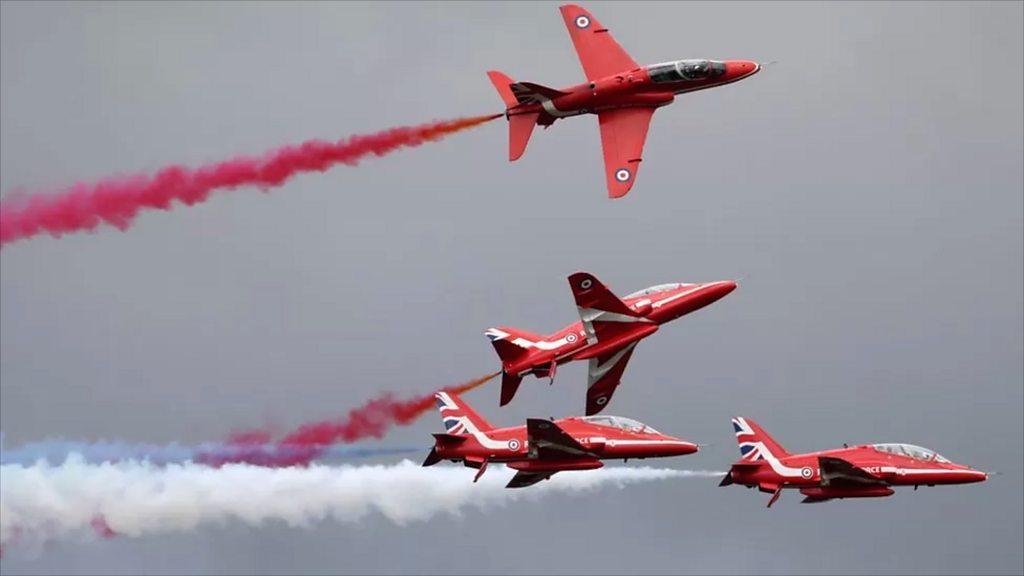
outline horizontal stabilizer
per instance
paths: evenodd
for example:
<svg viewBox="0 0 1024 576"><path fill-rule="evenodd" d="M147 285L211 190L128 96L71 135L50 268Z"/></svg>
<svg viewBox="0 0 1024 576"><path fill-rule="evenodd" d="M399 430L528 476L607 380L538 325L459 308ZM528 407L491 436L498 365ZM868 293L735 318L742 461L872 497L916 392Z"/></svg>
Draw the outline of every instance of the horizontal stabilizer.
<svg viewBox="0 0 1024 576"><path fill-rule="evenodd" d="M430 452L422 464L423 467L428 467L433 465L441 461L441 458L436 449L437 448L432 448Z"/></svg>
<svg viewBox="0 0 1024 576"><path fill-rule="evenodd" d="M520 82L511 84L510 88L517 100L519 104L526 104L539 103L569 94L559 90L528 82Z"/></svg>
<svg viewBox="0 0 1024 576"><path fill-rule="evenodd" d="M539 473L519 471L509 482L506 486L506 488L518 488L527 487L549 478L557 472L545 472Z"/></svg>
<svg viewBox="0 0 1024 576"><path fill-rule="evenodd" d="M455 445L463 443L467 440L468 436L443 433L433 433L437 445Z"/></svg>
<svg viewBox="0 0 1024 576"><path fill-rule="evenodd" d="M502 378L500 404L502 406L506 405L512 400L515 395L522 380L520 376L503 373Z"/></svg>
<svg viewBox="0 0 1024 576"><path fill-rule="evenodd" d="M734 484L735 480L733 476L734 472L748 473L756 470L762 466L762 460L757 462L738 462L732 465L731 469L723 478L719 486L722 487Z"/></svg>
<svg viewBox="0 0 1024 576"><path fill-rule="evenodd" d="M525 114L518 114L509 116L508 120L509 124L509 160L512 161L518 160L524 154L529 141L540 114L539 112Z"/></svg>

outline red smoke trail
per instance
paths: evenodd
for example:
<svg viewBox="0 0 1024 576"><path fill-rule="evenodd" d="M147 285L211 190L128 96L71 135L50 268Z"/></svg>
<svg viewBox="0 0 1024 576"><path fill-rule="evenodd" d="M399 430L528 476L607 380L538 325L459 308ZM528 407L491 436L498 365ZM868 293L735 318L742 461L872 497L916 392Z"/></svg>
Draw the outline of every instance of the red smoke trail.
<svg viewBox="0 0 1024 576"><path fill-rule="evenodd" d="M338 442L351 442L369 437L380 438L394 425L407 425L434 406L434 393L409 400L400 401L393 399L392 394L386 393L350 411L345 419L333 421L324 421L305 425L285 436L281 443L285 445L297 446L326 445ZM498 372L471 381L461 385L444 389L453 392L460 393L471 390L485 383L499 374Z"/></svg>
<svg viewBox="0 0 1024 576"><path fill-rule="evenodd" d="M197 462L213 466L242 462L269 467L307 465L322 454L332 444L354 442L368 438L382 438L391 427L409 425L434 406L434 393L406 400L396 400L391 393L385 393L348 412L344 418L311 423L301 426L275 443L270 443L271 433L260 430L252 430L233 435L229 442L233 449L225 453L213 454L203 454L196 458ZM477 388L497 376L499 371L444 390L450 392L461 393Z"/></svg>
<svg viewBox="0 0 1024 576"><path fill-rule="evenodd" d="M353 136L336 142L312 141L272 151L261 157L241 157L197 168L170 166L153 174L110 178L91 183L78 183L58 194L15 195L0 201L0 246L43 233L59 236L72 232L93 230L103 222L122 230L127 229L139 212L145 209L169 210L175 201L189 206L205 201L213 191L252 185L268 188L278 186L296 174L314 171L324 171L338 164L354 165L368 155L382 156L404 147L414 147L484 123L502 116L498 114L456 119L409 127L398 127L374 134Z"/></svg>
<svg viewBox="0 0 1024 576"><path fill-rule="evenodd" d="M92 518L90 524L97 536L106 539L110 539L116 537L117 533L110 527L105 517L101 515L97 515Z"/></svg>

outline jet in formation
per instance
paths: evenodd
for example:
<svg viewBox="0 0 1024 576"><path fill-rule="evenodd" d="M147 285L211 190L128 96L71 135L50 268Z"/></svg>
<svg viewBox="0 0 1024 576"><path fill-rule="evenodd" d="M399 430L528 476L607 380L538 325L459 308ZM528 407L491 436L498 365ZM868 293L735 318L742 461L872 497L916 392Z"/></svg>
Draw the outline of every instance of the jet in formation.
<svg viewBox="0 0 1024 576"><path fill-rule="evenodd" d="M528 82L517 82L501 72L489 71L488 76L506 105L506 114L509 124L509 159L514 162L523 155L535 125L550 126L558 119L586 114L597 114L599 122L608 193L611 198L619 198L627 194L635 182L651 118L656 109L674 102L676 95L729 84L756 74L762 67L756 62L744 60L719 61L699 59L678 60L640 67L621 47L606 28L588 11L577 5L563 5L560 10L588 82L560 89L551 88Z"/></svg>
<svg viewBox="0 0 1024 576"><path fill-rule="evenodd" d="M584 271L569 275L568 279L581 320L545 337L510 327L489 328L486 333L502 362L501 406L511 401L524 377L531 374L554 381L558 365L573 361L588 360L588 387L586 401L586 415L595 415L605 408L621 380L627 364L638 342L658 331L660 325L702 308L724 297L736 288L734 280L695 284L685 283L662 284L632 293L622 299L616 296L594 276Z"/></svg>
<svg viewBox="0 0 1024 576"><path fill-rule="evenodd" d="M732 420L741 456L721 482L720 486L739 484L772 494L767 506L771 507L778 499L783 489L797 489L805 496L803 503L816 503L834 499L884 497L892 495L894 486L927 486L981 482L987 479L986 473L952 462L933 451L913 445L890 443L862 445L802 454L790 454L750 418L737 417Z"/></svg>
<svg viewBox="0 0 1024 576"><path fill-rule="evenodd" d="M517 471L506 488L526 487L547 479L559 472L597 469L603 466L602 460L617 459L670 457L698 452L698 445L662 433L632 419L608 415L566 418L557 420L528 419L525 426L495 428L475 412L469 405L453 392L438 392L435 396L446 432L434 434L435 444L422 466L431 466L443 460L463 462L465 466L478 469L474 482L482 476L491 462L500 463Z"/></svg>

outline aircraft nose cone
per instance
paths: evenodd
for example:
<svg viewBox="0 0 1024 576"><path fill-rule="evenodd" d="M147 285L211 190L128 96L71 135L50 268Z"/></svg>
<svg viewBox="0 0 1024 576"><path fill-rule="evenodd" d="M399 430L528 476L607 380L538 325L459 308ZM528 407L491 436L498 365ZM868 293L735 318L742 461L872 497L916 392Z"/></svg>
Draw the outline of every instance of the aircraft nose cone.
<svg viewBox="0 0 1024 576"><path fill-rule="evenodd" d="M699 448L698 445L685 441L677 439L672 439L667 451L672 455L685 455L698 452Z"/></svg>
<svg viewBox="0 0 1024 576"><path fill-rule="evenodd" d="M760 66L757 62L742 60L726 61L726 71L728 76L732 79L736 79L752 75L760 71Z"/></svg>
<svg viewBox="0 0 1024 576"><path fill-rule="evenodd" d="M988 473L965 466L959 465L955 465L950 471L949 480L955 483L973 483L986 481L988 478Z"/></svg>
<svg viewBox="0 0 1024 576"><path fill-rule="evenodd" d="M712 284L710 287L713 292L716 299L722 298L736 289L738 285L735 281L723 281Z"/></svg>

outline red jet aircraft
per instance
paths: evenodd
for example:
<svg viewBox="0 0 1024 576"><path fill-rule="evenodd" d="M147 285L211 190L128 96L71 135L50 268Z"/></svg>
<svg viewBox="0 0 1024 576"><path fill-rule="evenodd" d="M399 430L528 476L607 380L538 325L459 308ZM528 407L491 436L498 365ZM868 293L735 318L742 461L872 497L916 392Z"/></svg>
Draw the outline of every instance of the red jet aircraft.
<svg viewBox="0 0 1024 576"><path fill-rule="evenodd" d="M578 360L589 360L586 412L588 416L600 412L607 404L621 380L625 368L637 343L658 330L660 325L713 303L736 289L734 281L723 281L701 284L672 283L655 286L633 293L620 300L594 276L585 272L577 272L568 277L581 320L551 335L542 336L508 327L489 328L486 333L502 362L502 387L500 404L505 405L514 397L523 377L529 374L554 380L557 365Z"/></svg>
<svg viewBox="0 0 1024 576"><path fill-rule="evenodd" d="M548 127L558 119L585 114L596 114L599 121L608 191L610 198L619 198L627 194L635 181L650 121L655 109L673 103L674 95L729 84L756 74L760 69L759 63L743 60L716 61L706 60L682 60L640 67L618 44L607 29L588 11L576 5L566 5L559 8L588 81L571 87L555 89L528 82L516 82L501 72L489 71L488 76L507 106L506 115L509 122L509 158L513 162L522 156L536 123Z"/></svg>
<svg viewBox="0 0 1024 576"><path fill-rule="evenodd" d="M925 485L974 483L986 480L986 473L949 461L935 452L909 444L883 444L863 445L803 454L790 454L752 420L737 416L732 421L742 455L723 479L719 486L738 484L773 494L768 503L768 508L777 500L784 488L800 489L806 503L822 502L836 498L886 497L894 494L892 486Z"/></svg>
<svg viewBox="0 0 1024 576"><path fill-rule="evenodd" d="M474 482L482 476L489 462L503 463L518 472L505 487L514 488L530 486L561 471L588 470L603 467L602 460L665 457L689 454L699 451L697 445L663 434L635 420L612 416L573 417L558 420L528 419L525 426L496 429L474 411L471 407L452 392L440 392L435 395L446 433L434 434L435 444L422 466L431 466L442 460L462 461L465 466L478 469Z"/></svg>

